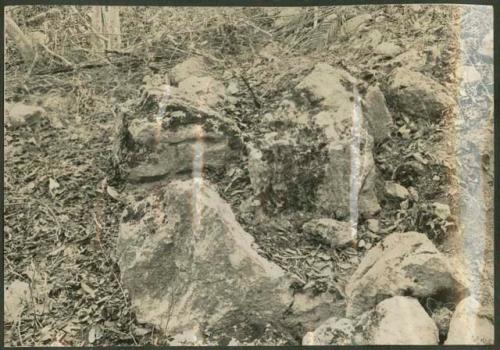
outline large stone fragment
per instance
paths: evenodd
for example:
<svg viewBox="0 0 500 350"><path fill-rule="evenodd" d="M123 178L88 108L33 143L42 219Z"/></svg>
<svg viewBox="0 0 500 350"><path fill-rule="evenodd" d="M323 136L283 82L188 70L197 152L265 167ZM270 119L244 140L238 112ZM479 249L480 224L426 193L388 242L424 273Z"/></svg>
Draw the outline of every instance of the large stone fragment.
<svg viewBox="0 0 500 350"><path fill-rule="evenodd" d="M419 298L440 295L448 295L452 299L464 293L464 287L456 278L455 272L444 257L439 252L425 234L414 232L395 233L388 236L366 254L355 272L352 276L346 287L347 304L346 315L350 317L357 316L373 307L379 302L392 296L402 295L418 297Z"/></svg>
<svg viewBox="0 0 500 350"><path fill-rule="evenodd" d="M374 310L369 311L358 318L355 328L353 341L355 345L437 345L439 340L438 334L438 330L435 324L416 299L408 297L399 296L395 296L379 303Z"/></svg>
<svg viewBox="0 0 500 350"><path fill-rule="evenodd" d="M340 247L350 243L356 238L355 232L349 223L327 218L322 218L309 221L303 225L303 231L308 234L323 241L332 247Z"/></svg>
<svg viewBox="0 0 500 350"><path fill-rule="evenodd" d="M209 69L207 60L203 57L199 56L195 56L189 58L173 67L169 74L170 82L175 85L179 84L182 81L192 76L197 77L201 77L206 76Z"/></svg>
<svg viewBox="0 0 500 350"><path fill-rule="evenodd" d="M254 249L253 238L238 224L230 207L210 186L197 181L174 181L137 202L134 197L122 217L117 248L123 284L129 291L133 307L139 321L153 323L169 334L177 334L196 329L214 334L219 330L229 332L240 325L248 324L248 320L259 329L264 330L267 323L278 324L293 300L284 271L276 265L261 257ZM252 335L256 338L262 335L257 333Z"/></svg>
<svg viewBox="0 0 500 350"><path fill-rule="evenodd" d="M352 345L352 338L354 331L354 326L351 320L345 318L333 317L327 320L312 332L308 332L303 338L302 345Z"/></svg>
<svg viewBox="0 0 500 350"><path fill-rule="evenodd" d="M378 86L369 86L363 102L363 109L366 127L374 139L374 142L377 143L381 141L389 135L390 129L393 123L391 115L386 105L386 101L384 95Z"/></svg>
<svg viewBox="0 0 500 350"><path fill-rule="evenodd" d="M202 174L207 170L217 171L224 168L228 162L236 155L232 147L233 139L220 132L208 131L200 124L188 124L170 129L163 127L161 123L151 122L144 120L134 120L129 127L136 149L139 152L131 163L127 179L132 182L148 182L157 180L177 174L189 173L196 169Z"/></svg>
<svg viewBox="0 0 500 350"><path fill-rule="evenodd" d="M451 319L447 338L444 345L492 345L494 341L494 327L491 321L488 319L479 315L480 305L473 297L467 297L460 302L456 307L455 311Z"/></svg>
<svg viewBox="0 0 500 350"><path fill-rule="evenodd" d="M375 183L375 165L372 152L373 140L366 132L364 136L358 139L350 139L337 142L332 142L328 147L328 161L323 182L319 186L317 193L317 201L322 212L326 215L333 216L339 219L344 219L350 216L354 221L358 214L364 217L369 218L376 214L380 209L374 189ZM360 145L355 145L357 141Z"/></svg>
<svg viewBox="0 0 500 350"><path fill-rule="evenodd" d="M17 280L9 284L4 287L4 314L5 322L14 323L18 321L22 313L25 306L31 299L31 295L30 288L28 284L24 282Z"/></svg>
<svg viewBox="0 0 500 350"><path fill-rule="evenodd" d="M358 213L366 217L370 217L377 213L380 209L374 190L375 166L372 153L373 145L373 139L363 127L361 106L356 105L357 97L354 91L356 80L348 72L320 62L314 67L313 71L296 86L296 91L305 96L310 103L319 105L323 110L312 118L314 123L323 129L327 142L328 161L325 167L325 175L317 190L317 202L322 212L327 215L334 216L338 219L343 219L350 215L355 222Z"/></svg>
<svg viewBox="0 0 500 350"><path fill-rule="evenodd" d="M446 88L437 82L421 73L409 70L405 68L398 68L392 74L390 86L391 95L398 106L401 110L409 115L425 119L433 119L441 117L444 111L452 107L455 102L448 92Z"/></svg>

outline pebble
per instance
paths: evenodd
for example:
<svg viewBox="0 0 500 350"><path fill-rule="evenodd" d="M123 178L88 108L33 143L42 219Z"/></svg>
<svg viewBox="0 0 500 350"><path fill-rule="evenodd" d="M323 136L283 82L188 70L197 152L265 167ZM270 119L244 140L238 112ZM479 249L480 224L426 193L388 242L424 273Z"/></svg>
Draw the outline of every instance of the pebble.
<svg viewBox="0 0 500 350"><path fill-rule="evenodd" d="M375 219L370 219L366 221L368 230L374 233L378 233L380 230L380 225L379 220Z"/></svg>
<svg viewBox="0 0 500 350"><path fill-rule="evenodd" d="M386 181L385 186L385 191L388 196L393 198L402 200L407 199L410 195L409 191L404 187L400 185L397 183L390 181Z"/></svg>
<svg viewBox="0 0 500 350"><path fill-rule="evenodd" d="M451 215L451 211L449 206L445 204L437 202L434 202L432 205L434 209L434 214L440 218L440 219L445 220Z"/></svg>

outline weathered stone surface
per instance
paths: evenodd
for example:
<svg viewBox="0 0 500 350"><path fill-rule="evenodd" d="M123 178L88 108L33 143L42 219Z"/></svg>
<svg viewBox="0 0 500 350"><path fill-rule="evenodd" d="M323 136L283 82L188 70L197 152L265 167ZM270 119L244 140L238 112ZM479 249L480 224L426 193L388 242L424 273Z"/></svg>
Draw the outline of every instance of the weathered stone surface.
<svg viewBox="0 0 500 350"><path fill-rule="evenodd" d="M345 137L351 133L352 121L350 118L343 117L339 119L339 114L331 110L324 110L312 117L313 122L322 129L325 135L328 140L339 140Z"/></svg>
<svg viewBox="0 0 500 350"><path fill-rule="evenodd" d="M456 307L455 311L451 319L447 338L444 345L491 345L494 341L494 327L491 321L488 319L479 315L481 305L472 297L467 297L460 302Z"/></svg>
<svg viewBox="0 0 500 350"><path fill-rule="evenodd" d="M5 107L5 112L6 124L12 128L16 128L21 127L27 125L33 125L39 123L41 119L45 114L45 110L41 107L37 106L27 105L23 103L14 103L12 104L8 103Z"/></svg>
<svg viewBox="0 0 500 350"><path fill-rule="evenodd" d="M394 296L379 303L374 310L369 311L359 317L354 330L355 335L353 339L355 345L437 345L439 341L438 334L438 330L435 324L416 299L408 297L398 296Z"/></svg>
<svg viewBox="0 0 500 350"><path fill-rule="evenodd" d="M175 181L164 187L158 189L140 201L133 200L122 216L117 248L123 283L130 293L132 304L139 321L152 323L173 335L194 329L218 331L228 325L235 326L251 319L253 324L280 323L283 314L293 300L284 271L276 265L257 254L253 247L253 239L236 221L231 209L208 184L203 184L196 181Z"/></svg>
<svg viewBox="0 0 500 350"><path fill-rule="evenodd" d="M31 294L30 289L28 284L24 282L17 280L9 284L4 287L4 318L5 322L9 323L13 323L17 322L22 313L25 306L31 298Z"/></svg>
<svg viewBox="0 0 500 350"><path fill-rule="evenodd" d="M385 194L390 198L401 200L405 200L405 199L409 198L410 194L408 190L403 186L402 186L395 182L391 181L386 181L385 184Z"/></svg>
<svg viewBox="0 0 500 350"><path fill-rule="evenodd" d="M213 108L221 104L225 98L225 87L221 82L211 77L206 76L202 77L190 76L179 83L178 89L173 90L173 97L180 97L191 101L197 105Z"/></svg>
<svg viewBox="0 0 500 350"><path fill-rule="evenodd" d="M312 104L318 104L331 109L337 114L338 118L352 118L352 114L354 110L353 103L354 95L347 87L357 82L349 73L341 69L336 68L324 63L319 63L314 66L313 71L302 80L295 88L298 93L303 93Z"/></svg>
<svg viewBox="0 0 500 350"><path fill-rule="evenodd" d="M388 236L376 246L369 250L346 286L347 306L346 313L348 317L356 316L368 310L384 299L392 296L403 295L418 297L426 297L438 294L449 294L449 299L464 293L464 286L455 278L455 272L448 262L434 246L425 234L414 232L394 233Z"/></svg>
<svg viewBox="0 0 500 350"><path fill-rule="evenodd" d="M312 292L307 291L303 293L296 293L294 296L294 302L287 314L285 322L288 329L294 334L303 334L309 331L313 331L329 318L333 316L342 316L345 310L345 300L336 300L333 294L326 292L315 296Z"/></svg>
<svg viewBox="0 0 500 350"><path fill-rule="evenodd" d="M312 332L308 332L303 338L302 345L352 345L352 338L354 331L354 327L352 321L346 318L332 317L327 320Z"/></svg>
<svg viewBox="0 0 500 350"><path fill-rule="evenodd" d="M390 129L393 123L392 117L386 105L386 101L384 95L378 86L369 86L363 102L365 123L369 133L373 136L375 143L380 142L389 135Z"/></svg>
<svg viewBox="0 0 500 350"><path fill-rule="evenodd" d="M374 52L376 54L381 55L385 57L392 57L396 56L401 53L402 50L401 47L393 43L389 42L384 42L375 47Z"/></svg>
<svg viewBox="0 0 500 350"><path fill-rule="evenodd" d="M165 178L171 175L190 172L197 166L202 174L206 169L219 170L224 168L229 160L235 155L235 151L231 148L231 138L219 132L205 131L202 125L196 124L188 124L175 129L164 129L161 124L135 119L129 128L136 147L145 148L147 154L130 166L128 180L132 182L146 182Z"/></svg>
<svg viewBox="0 0 500 350"><path fill-rule="evenodd" d="M364 217L369 218L376 214L380 209L374 190L375 166L372 153L373 139L366 132L364 136L357 140L360 144L358 149L355 145L356 140L344 140L334 143L332 142L328 147L328 162L326 166L326 173L323 181L319 186L317 193L318 202L321 209L325 214L334 216L338 219L344 219L350 215L355 215L360 214Z"/></svg>
<svg viewBox="0 0 500 350"><path fill-rule="evenodd" d="M374 190L375 166L372 153L373 139L362 126L361 106L355 104L354 85L357 81L347 72L320 62L295 88L297 103L285 99L276 111L267 113L262 120L275 131L265 134L256 144L249 147L249 169L252 186L257 194L265 193L278 197L278 201L285 203L300 203L302 199L313 197L320 215L345 220L351 213L353 217L360 215L368 218L377 213L380 209ZM313 104L320 109L311 117L304 113L304 105ZM296 128L284 127L292 124L301 126ZM298 189L297 183L303 184ZM299 130L309 130L303 133Z"/></svg>
<svg viewBox="0 0 500 350"><path fill-rule="evenodd" d="M441 117L444 111L452 107L456 103L450 95L445 87L441 85L432 79L420 73L409 70L405 68L398 68L393 73L391 79L390 88L392 97L400 109L409 115L425 119Z"/></svg>
<svg viewBox="0 0 500 350"><path fill-rule="evenodd" d="M208 69L208 63L204 57L198 56L194 56L178 64L171 70L169 75L171 83L175 85L179 84L182 81L192 76L197 77L201 77L206 76Z"/></svg>
<svg viewBox="0 0 500 350"><path fill-rule="evenodd" d="M374 190L375 166L372 153L373 145L373 139L362 126L362 116L359 110L361 106L356 106L353 87L357 80L347 72L323 63L315 64L313 71L302 80L296 87L296 91L306 97L309 102L320 106L323 110L311 118L313 123L321 128L329 144L327 148L328 156L324 179L319 185L317 191L317 201L321 210L325 215L334 216L339 219L344 219L350 214L356 216L359 212L362 216L370 217L377 213L380 209Z"/></svg>
<svg viewBox="0 0 500 350"><path fill-rule="evenodd" d="M339 247L348 244L356 239L356 230L352 228L350 223L327 218L320 219L314 219L304 224L302 228L304 232L316 238L318 238L333 247Z"/></svg>
<svg viewBox="0 0 500 350"><path fill-rule="evenodd" d="M270 132L265 134L253 144L248 145L249 160L248 167L252 187L256 195L262 195L260 199L267 203L271 201L280 207L290 207L299 208L309 205L312 201L317 184L323 172L324 156L323 152L313 143L314 139L301 137L300 132L297 128L290 128L279 132ZM297 186L298 182L302 186Z"/></svg>

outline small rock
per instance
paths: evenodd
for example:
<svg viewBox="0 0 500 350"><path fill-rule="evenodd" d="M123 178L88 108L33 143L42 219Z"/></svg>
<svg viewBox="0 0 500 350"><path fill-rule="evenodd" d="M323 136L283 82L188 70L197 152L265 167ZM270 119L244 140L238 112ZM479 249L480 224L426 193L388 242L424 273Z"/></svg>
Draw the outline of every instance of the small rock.
<svg viewBox="0 0 500 350"><path fill-rule="evenodd" d="M45 114L45 110L41 107L28 105L20 103L9 104L8 108L6 105L6 122L10 127L15 128L21 127L27 125L33 125L39 123L41 119Z"/></svg>
<svg viewBox="0 0 500 350"><path fill-rule="evenodd" d="M170 81L173 84L177 85L182 81L192 76L199 77L206 76L208 69L208 64L207 60L203 57L199 56L189 58L181 63L180 63L173 67L169 75Z"/></svg>
<svg viewBox="0 0 500 350"><path fill-rule="evenodd" d="M410 194L408 190L404 187L400 185L397 183L390 181L386 181L385 184L385 192L388 197L400 200L404 200L408 198L409 198Z"/></svg>
<svg viewBox="0 0 500 350"><path fill-rule="evenodd" d="M361 248L365 247L366 246L366 242L364 240L360 240L358 243L358 247Z"/></svg>
<svg viewBox="0 0 500 350"><path fill-rule="evenodd" d="M393 72L390 85L391 94L401 110L409 115L421 118L437 118L441 117L444 111L455 105L455 101L449 94L447 89L432 79L418 72L415 72L405 68L398 68Z"/></svg>
<svg viewBox="0 0 500 350"><path fill-rule="evenodd" d="M451 211L449 206L448 205L437 202L434 202L432 205L434 210L434 214L441 219L444 220L451 216Z"/></svg>
<svg viewBox="0 0 500 350"><path fill-rule="evenodd" d="M365 96L363 104L364 110L364 115L367 125L367 129L374 139L374 143L378 143L388 136L391 127L393 123L392 117L386 105L386 100L378 85L369 87Z"/></svg>
<svg viewBox="0 0 500 350"><path fill-rule="evenodd" d="M368 230L369 230L374 233L378 233L380 230L380 224L379 220L375 219L369 219L366 221Z"/></svg>
<svg viewBox="0 0 500 350"><path fill-rule="evenodd" d="M29 302L31 298L31 294L29 286L27 283L17 280L4 287L4 314L5 322L10 323L14 323L18 321L23 311L25 305Z"/></svg>
<svg viewBox="0 0 500 350"><path fill-rule="evenodd" d="M286 319L286 325L289 329L293 329L295 334L303 334L308 331L313 331L329 318L333 316L343 315L345 308L345 300L340 300L336 301L334 296L330 292L325 292L317 295L310 289L304 292L294 294L294 300Z"/></svg>
<svg viewBox="0 0 500 350"><path fill-rule="evenodd" d="M354 327L351 320L344 318L332 317L327 320L312 332L308 332L303 338L302 345L352 345L351 339L354 331Z"/></svg>
<svg viewBox="0 0 500 350"><path fill-rule="evenodd" d="M355 326L354 335L354 344L359 345L437 345L439 341L438 334L438 330L435 324L417 300L413 298L401 296L395 296L384 300L377 305L374 310L369 311L359 317Z"/></svg>
<svg viewBox="0 0 500 350"><path fill-rule="evenodd" d="M451 301L465 293L465 287L460 283L456 272L453 267L435 247L425 234L413 232L391 234L367 252L355 272L351 277L346 287L347 306L346 317L355 317L372 308L376 303L385 298L398 295L406 295L418 298L434 296L439 293L446 293Z"/></svg>
<svg viewBox="0 0 500 350"><path fill-rule="evenodd" d="M304 232L315 237L318 237L333 247L343 246L352 242L357 237L349 222L345 222L327 218L318 219L312 220L304 224L302 228Z"/></svg>
<svg viewBox="0 0 500 350"><path fill-rule="evenodd" d="M433 319L437 326L439 331L440 337L444 339L448 331L450 322L453 312L449 309L445 307L441 307L433 312L431 316L432 320Z"/></svg>
<svg viewBox="0 0 500 350"><path fill-rule="evenodd" d="M480 304L472 297L467 297L458 304L451 319L447 338L444 345L492 345L494 340L494 327L491 321L484 317L478 315Z"/></svg>
<svg viewBox="0 0 500 350"><path fill-rule="evenodd" d="M401 47L393 43L389 42L384 42L380 44L374 49L374 53L386 57L392 57L396 56L401 53L402 50Z"/></svg>

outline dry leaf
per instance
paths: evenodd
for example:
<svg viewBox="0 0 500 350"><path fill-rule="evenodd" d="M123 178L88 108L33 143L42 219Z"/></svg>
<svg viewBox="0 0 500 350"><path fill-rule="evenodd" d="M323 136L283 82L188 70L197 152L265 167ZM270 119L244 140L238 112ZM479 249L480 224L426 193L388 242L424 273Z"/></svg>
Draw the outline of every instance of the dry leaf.
<svg viewBox="0 0 500 350"><path fill-rule="evenodd" d="M107 186L107 188L106 189L109 196L118 201L120 200L120 194L111 186Z"/></svg>
<svg viewBox="0 0 500 350"><path fill-rule="evenodd" d="M90 287L82 281L81 283L81 287L84 292L88 294L93 298L95 298L95 291Z"/></svg>
<svg viewBox="0 0 500 350"><path fill-rule="evenodd" d="M54 196L54 192L52 192L60 187L60 184L55 180L51 178L49 178L49 191L52 196Z"/></svg>

